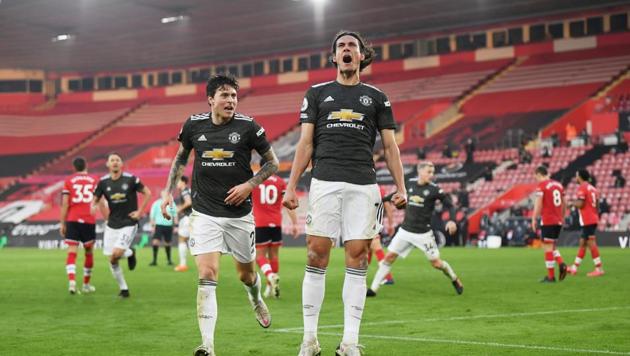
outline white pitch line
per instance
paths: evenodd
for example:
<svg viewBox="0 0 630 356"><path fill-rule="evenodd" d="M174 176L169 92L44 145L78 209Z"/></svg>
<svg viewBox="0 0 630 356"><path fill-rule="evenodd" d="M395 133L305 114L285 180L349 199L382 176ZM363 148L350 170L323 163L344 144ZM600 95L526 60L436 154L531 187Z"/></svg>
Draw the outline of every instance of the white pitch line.
<svg viewBox="0 0 630 356"><path fill-rule="evenodd" d="M533 350L556 351L576 353L606 354L619 355L630 355L630 352L623 352L606 350L584 349L567 348L550 346L514 344L506 344L494 342L469 341L428 338L412 337L387 336L379 335L369 335L361 334L360 338L367 338L393 340L408 341L451 344L469 345L491 347L512 348ZM320 332L319 335L338 336L344 335L340 333ZM297 331L293 332L289 330L289 333L297 333Z"/></svg>
<svg viewBox="0 0 630 356"><path fill-rule="evenodd" d="M499 314L488 314L440 318L430 318L410 320L390 320L374 322L366 322L360 324L363 326L373 326L397 324L415 323L422 322L451 321L498 318L535 316L542 315L548 315L569 313L596 312L619 310L625 310L630 309L630 306L616 306L618 307L595 308L579 309L559 310L532 312L509 313ZM302 331L302 327L294 327L292 328L284 328L273 330L277 332L285 332ZM319 329L329 329L340 328L344 326L343 324L336 324L332 325L327 325L319 326Z"/></svg>

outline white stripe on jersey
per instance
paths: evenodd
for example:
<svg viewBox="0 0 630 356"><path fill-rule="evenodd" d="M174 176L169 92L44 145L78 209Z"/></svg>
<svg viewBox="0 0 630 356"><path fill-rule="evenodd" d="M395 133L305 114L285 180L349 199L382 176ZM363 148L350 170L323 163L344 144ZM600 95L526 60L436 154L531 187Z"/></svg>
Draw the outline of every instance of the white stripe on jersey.
<svg viewBox="0 0 630 356"><path fill-rule="evenodd" d="M198 114L194 114L190 116L190 120L194 121L199 120L206 120L210 118L210 114L208 113L202 113Z"/></svg>
<svg viewBox="0 0 630 356"><path fill-rule="evenodd" d="M312 86L312 88L315 88L329 84L335 82L333 81L329 81L327 82L319 83Z"/></svg>
<svg viewBox="0 0 630 356"><path fill-rule="evenodd" d="M369 84L363 83L362 81L361 85L362 84L373 89L378 91L382 93L383 93L383 91L376 87Z"/></svg>
<svg viewBox="0 0 630 356"><path fill-rule="evenodd" d="M110 174L107 174L99 178L99 180L104 180L110 178Z"/></svg>
<svg viewBox="0 0 630 356"><path fill-rule="evenodd" d="M253 121L253 118L242 114L237 113L234 115L234 119L248 121Z"/></svg>

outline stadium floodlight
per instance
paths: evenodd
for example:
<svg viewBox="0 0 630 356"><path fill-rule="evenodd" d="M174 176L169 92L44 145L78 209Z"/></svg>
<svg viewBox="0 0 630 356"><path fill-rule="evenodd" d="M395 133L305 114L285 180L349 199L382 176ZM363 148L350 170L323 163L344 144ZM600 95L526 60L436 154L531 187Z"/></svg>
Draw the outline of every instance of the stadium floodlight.
<svg viewBox="0 0 630 356"><path fill-rule="evenodd" d="M165 17L161 18L161 22L162 24L166 24L176 22L185 20L189 18L189 16L185 15L176 15L178 16L173 16Z"/></svg>
<svg viewBox="0 0 630 356"><path fill-rule="evenodd" d="M52 38L52 42L55 42L66 41L74 38L75 36L71 34L58 34Z"/></svg>
<svg viewBox="0 0 630 356"><path fill-rule="evenodd" d="M327 0L310 0L316 5L323 5L326 1Z"/></svg>

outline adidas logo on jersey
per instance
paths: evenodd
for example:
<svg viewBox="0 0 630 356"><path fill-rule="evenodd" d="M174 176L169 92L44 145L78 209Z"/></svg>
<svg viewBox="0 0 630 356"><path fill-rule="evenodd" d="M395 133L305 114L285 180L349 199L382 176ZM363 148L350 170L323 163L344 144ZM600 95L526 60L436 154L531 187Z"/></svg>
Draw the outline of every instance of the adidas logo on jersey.
<svg viewBox="0 0 630 356"><path fill-rule="evenodd" d="M202 134L198 139L197 141L207 141L206 137L204 137L206 136Z"/></svg>
<svg viewBox="0 0 630 356"><path fill-rule="evenodd" d="M329 97L325 98L323 102L333 102L334 100L334 98L330 96L327 96Z"/></svg>

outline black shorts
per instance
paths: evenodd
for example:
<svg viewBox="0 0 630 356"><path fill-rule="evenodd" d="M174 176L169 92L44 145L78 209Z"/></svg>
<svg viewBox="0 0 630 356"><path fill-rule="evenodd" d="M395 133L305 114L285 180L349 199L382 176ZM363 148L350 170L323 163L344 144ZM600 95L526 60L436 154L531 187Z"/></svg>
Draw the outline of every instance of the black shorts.
<svg viewBox="0 0 630 356"><path fill-rule="evenodd" d="M276 245L282 245L282 231L280 227L255 227L256 243L258 245L265 245L269 244Z"/></svg>
<svg viewBox="0 0 630 356"><path fill-rule="evenodd" d="M542 226L541 227L541 237L542 237L544 241L545 239L552 240L557 240L559 237L562 227L561 225L544 225Z"/></svg>
<svg viewBox="0 0 630 356"><path fill-rule="evenodd" d="M72 245L77 245L82 242L84 245L92 243L96 239L95 224L88 224L76 222L66 222L66 236L65 240L67 244Z"/></svg>
<svg viewBox="0 0 630 356"><path fill-rule="evenodd" d="M586 225L581 227L581 236L579 236L583 239L589 239L590 237L594 237L596 232L597 226L597 224L594 224L590 225Z"/></svg>
<svg viewBox="0 0 630 356"><path fill-rule="evenodd" d="M172 226L168 226L156 225L155 230L155 232L152 239L163 240L169 244L172 240L173 228Z"/></svg>

